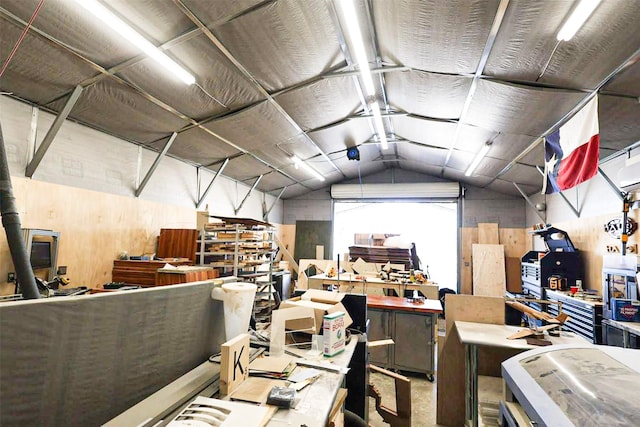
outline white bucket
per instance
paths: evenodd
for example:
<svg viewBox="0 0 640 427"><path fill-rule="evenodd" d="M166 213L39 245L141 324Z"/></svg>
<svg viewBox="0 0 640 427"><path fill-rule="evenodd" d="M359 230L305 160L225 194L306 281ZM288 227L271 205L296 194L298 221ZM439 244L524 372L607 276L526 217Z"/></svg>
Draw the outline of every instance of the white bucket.
<svg viewBox="0 0 640 427"><path fill-rule="evenodd" d="M251 283L234 282L224 284L220 287L213 288L211 295L213 299L223 301L226 342L243 333L246 333L248 329L256 292L256 285Z"/></svg>

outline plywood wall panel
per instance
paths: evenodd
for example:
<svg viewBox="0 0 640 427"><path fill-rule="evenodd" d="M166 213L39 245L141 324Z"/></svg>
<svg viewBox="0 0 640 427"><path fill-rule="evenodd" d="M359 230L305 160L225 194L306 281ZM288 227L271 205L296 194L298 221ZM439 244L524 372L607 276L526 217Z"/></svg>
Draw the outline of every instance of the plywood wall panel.
<svg viewBox="0 0 640 427"><path fill-rule="evenodd" d="M498 244L500 243L499 239L498 224L496 223L477 223L478 231L478 243L483 244Z"/></svg>
<svg viewBox="0 0 640 427"><path fill-rule="evenodd" d="M620 240L612 237L604 231L604 224L615 218L621 218L623 214L608 214L589 218L577 219L572 221L553 224L553 226L567 232L574 245L582 254L585 267L585 275L583 286L587 289L602 291L602 274L603 256L606 252L606 245L615 245L620 246ZM635 234L629 237L629 244L640 245L640 232L636 232ZM628 216L638 222L640 221L640 210L632 210Z"/></svg>
<svg viewBox="0 0 640 427"><path fill-rule="evenodd" d="M477 244L472 245L473 269L473 294L483 296L492 296L499 297L504 296L506 288L506 281L504 249L503 245Z"/></svg>
<svg viewBox="0 0 640 427"><path fill-rule="evenodd" d="M68 274L72 286L84 286L95 287L111 280L112 263L123 251L131 255L155 252L157 238L161 228L196 228L196 210L192 209L54 184L39 181L13 177L12 181L22 227L54 230L61 232L58 265L68 266ZM0 236L0 278L4 281L10 271L14 270L4 230ZM13 284L1 283L0 291L3 295L13 293Z"/></svg>

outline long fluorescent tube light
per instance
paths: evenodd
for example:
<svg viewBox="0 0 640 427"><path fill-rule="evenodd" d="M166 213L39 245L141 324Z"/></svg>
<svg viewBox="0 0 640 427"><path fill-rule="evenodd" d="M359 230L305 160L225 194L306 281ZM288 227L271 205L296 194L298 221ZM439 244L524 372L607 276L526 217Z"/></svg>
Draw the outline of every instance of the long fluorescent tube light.
<svg viewBox="0 0 640 427"><path fill-rule="evenodd" d="M473 161L465 173L465 176L471 176L475 170L479 165L481 161L486 155L490 149L491 148L491 144L485 144L477 154Z"/></svg>
<svg viewBox="0 0 640 427"><path fill-rule="evenodd" d="M314 169L306 163L296 156L295 155L291 157L291 158L297 166L299 166L312 175L317 179L321 181L325 181L325 178L319 173Z"/></svg>
<svg viewBox="0 0 640 427"><path fill-rule="evenodd" d="M562 41L569 41L583 25L598 5L601 0L582 0L575 8L558 33L557 40Z"/></svg>
<svg viewBox="0 0 640 427"><path fill-rule="evenodd" d="M363 81L367 95L372 97L375 93L375 88L373 82L368 60L362 38L358 20L354 5L352 0L341 0L340 3L347 22L347 27L350 40L355 52L355 59L361 73L361 77Z"/></svg>
<svg viewBox="0 0 640 427"><path fill-rule="evenodd" d="M388 148L388 142L386 136L386 132L382 121L381 112L379 106L377 102L370 103L370 106L372 111L374 124L377 133L383 150Z"/></svg>
<svg viewBox="0 0 640 427"><path fill-rule="evenodd" d="M179 65L141 35L100 3L94 0L76 0L76 2L103 22L113 30L153 59L188 85L195 84L195 77Z"/></svg>

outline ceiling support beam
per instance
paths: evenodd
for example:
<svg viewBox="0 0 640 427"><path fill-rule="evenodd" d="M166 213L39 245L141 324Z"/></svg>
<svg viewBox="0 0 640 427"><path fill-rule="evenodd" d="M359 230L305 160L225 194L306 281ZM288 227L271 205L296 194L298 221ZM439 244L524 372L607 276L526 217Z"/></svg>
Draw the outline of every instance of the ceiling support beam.
<svg viewBox="0 0 640 427"><path fill-rule="evenodd" d="M553 194L558 194L566 203L571 210L575 215L578 218L580 218L580 213L572 204L563 193L564 192L558 192ZM543 177L543 179L546 179L546 177L543 170L540 166L535 166L538 171Z"/></svg>
<svg viewBox="0 0 640 427"><path fill-rule="evenodd" d="M225 158L224 162L210 182L205 190L201 196L198 200L196 204L196 208L200 208L204 200L212 188L215 182L223 172L225 168L228 164L230 160L229 158Z"/></svg>
<svg viewBox="0 0 640 427"><path fill-rule="evenodd" d="M522 189L519 187L517 183L513 183L513 184L517 190L518 190L525 200L534 211L538 217L542 222L546 224L546 218L542 216L535 205Z"/></svg>
<svg viewBox="0 0 640 427"><path fill-rule="evenodd" d="M32 178L36 170L53 141L61 127L79 98L83 90L82 86L77 85L61 111L54 121L37 150L33 158L27 166L25 174L27 178Z"/></svg>
<svg viewBox="0 0 640 427"><path fill-rule="evenodd" d="M281 198L288 186L284 186L269 209L263 214L263 221L268 222L268 217L270 213L275 206Z"/></svg>
<svg viewBox="0 0 640 427"><path fill-rule="evenodd" d="M482 54L468 93L463 106L456 129L441 171L442 176L450 160L462 130L462 124L465 120L470 107L471 102L477 88L478 82L482 75L502 23L509 4L509 0L501 0L499 5Z"/></svg>
<svg viewBox="0 0 640 427"><path fill-rule="evenodd" d="M603 178L618 197L620 200L624 202L626 193L622 192L618 187L608 176L600 167L598 167L598 171L599 175Z"/></svg>
<svg viewBox="0 0 640 427"><path fill-rule="evenodd" d="M139 197L145 187L162 160L175 140L177 136L177 132L174 132L169 139L162 150L158 155L143 180L140 184L135 193L135 197Z"/></svg>
<svg viewBox="0 0 640 427"><path fill-rule="evenodd" d="M346 176L318 145L313 141L275 99L249 71L231 53L224 45L202 21L184 4L182 0L173 0L178 7L195 25L199 27L202 31L212 43L234 66L270 103L289 123L298 133L306 137L313 146L332 167L346 178Z"/></svg>
<svg viewBox="0 0 640 427"><path fill-rule="evenodd" d="M612 79L633 65L640 60L640 47L628 58L607 76L586 96L570 111L540 136L538 137L491 180L487 185L489 185L497 179L506 173L516 164L543 141L545 137L563 125L569 120L589 102L593 97L597 95L601 88L605 85Z"/></svg>
<svg viewBox="0 0 640 427"><path fill-rule="evenodd" d="M114 74L110 74L107 70L77 52L58 40L34 26L29 29L42 38L47 42L71 54L84 62L95 70L119 83L132 89L157 106L189 123L194 127L198 127L207 133L219 139L228 145L241 152L251 157L278 173L308 189L312 188L299 181L277 167L264 160L245 149L235 144L200 124L195 120L178 111L167 104L151 95L138 86ZM20 25L28 24L0 6L0 15L7 17L10 21ZM86 125L89 127L95 128L94 126ZM135 144L140 142L133 141ZM183 131L183 128L177 132ZM270 3L266 1L264 4ZM121 138L117 135L112 135Z"/></svg>
<svg viewBox="0 0 640 427"><path fill-rule="evenodd" d="M257 186L261 179L262 179L263 175L260 175L256 180L250 189L247 193L242 201L238 207L234 209L235 213L236 216L238 213L241 209L246 201Z"/></svg>

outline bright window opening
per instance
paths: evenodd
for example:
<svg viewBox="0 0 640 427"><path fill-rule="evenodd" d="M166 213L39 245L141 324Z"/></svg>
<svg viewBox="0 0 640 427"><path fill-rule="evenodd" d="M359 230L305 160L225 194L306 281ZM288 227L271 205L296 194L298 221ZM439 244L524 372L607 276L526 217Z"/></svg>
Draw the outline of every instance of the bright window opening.
<svg viewBox="0 0 640 427"><path fill-rule="evenodd" d="M428 270L430 277L442 288L457 289L458 275L458 266L457 259L458 253L457 240L458 218L456 202L425 202L421 203L409 202L334 202L334 222L333 237L334 259L344 259L344 254L349 254L349 247L355 245L355 234L392 234L400 236L393 237L391 243L410 245L415 242L417 254L424 270Z"/></svg>

